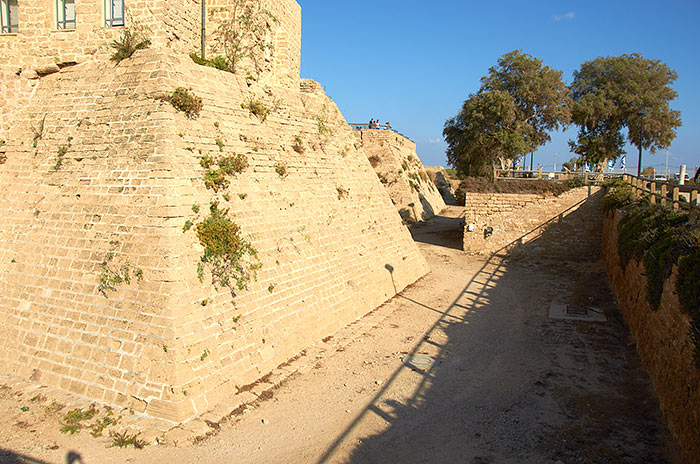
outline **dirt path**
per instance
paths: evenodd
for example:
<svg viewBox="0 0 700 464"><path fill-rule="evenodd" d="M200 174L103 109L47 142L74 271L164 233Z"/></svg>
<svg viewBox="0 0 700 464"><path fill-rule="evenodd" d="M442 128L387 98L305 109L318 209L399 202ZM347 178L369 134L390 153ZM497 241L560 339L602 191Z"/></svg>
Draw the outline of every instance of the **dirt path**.
<svg viewBox="0 0 700 464"><path fill-rule="evenodd" d="M608 287L600 258L600 221L598 197L584 207L508 256L475 257L459 252L459 208L453 206L426 226L414 227L414 234L433 272L326 344L328 349L319 361L282 384L270 398L221 425L217 434L198 444L179 447L151 446L143 450L104 448L105 440L47 432L36 437L17 424L17 403L5 398L0 402L3 447L13 451L0 454L8 462L22 462L20 454L50 462L64 462L68 452L80 454L83 463L138 462L188 463L233 462L256 463L394 462L527 463L679 463L679 458L658 410L657 402ZM608 322L586 322L548 319L551 302L586 304L604 311ZM412 369L401 362L407 355L427 355L434 364ZM581 235L577 247L558 244L562 233Z"/></svg>

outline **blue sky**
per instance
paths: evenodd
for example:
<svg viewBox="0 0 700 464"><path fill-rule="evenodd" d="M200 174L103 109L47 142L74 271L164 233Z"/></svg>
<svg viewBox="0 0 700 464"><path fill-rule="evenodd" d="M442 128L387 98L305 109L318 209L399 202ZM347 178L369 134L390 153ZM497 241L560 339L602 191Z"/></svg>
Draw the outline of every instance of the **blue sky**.
<svg viewBox="0 0 700 464"><path fill-rule="evenodd" d="M544 64L561 71L568 84L581 63L598 57L637 52L650 59L659 59L677 72L679 77L673 86L679 95L670 106L681 111L683 124L669 150L669 165L674 169L685 163L691 171L700 161L700 0L638 1L543 1L539 2L439 0L432 2L408 0L358 1L298 0L302 8L302 76L319 81L338 106L348 122L366 122L371 118L387 121L417 143L419 156L426 165L446 165L442 130L445 120L456 114L469 94L478 91L481 78L501 55L517 48L543 60ZM575 126L564 133L553 133L551 142L534 154L534 164L552 168L555 152L558 167L571 156L566 140L575 137ZM643 166L652 165L663 170L667 153L659 152L652 156L645 152ZM627 168L637 167L637 150L629 146Z"/></svg>

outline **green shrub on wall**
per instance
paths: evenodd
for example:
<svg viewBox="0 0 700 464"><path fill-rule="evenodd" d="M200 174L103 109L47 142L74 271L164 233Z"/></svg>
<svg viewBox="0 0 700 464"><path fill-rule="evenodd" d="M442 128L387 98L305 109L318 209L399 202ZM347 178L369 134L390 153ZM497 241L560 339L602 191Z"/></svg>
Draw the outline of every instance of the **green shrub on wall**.
<svg viewBox="0 0 700 464"><path fill-rule="evenodd" d="M257 271L261 266L257 252L249 241L242 237L240 227L228 217L228 210L222 210L218 208L218 202L212 202L210 206L210 215L201 222L196 225L197 236L204 249L204 253L200 260L211 270L213 285L228 287L233 295L238 291L246 289L250 281L255 279Z"/></svg>

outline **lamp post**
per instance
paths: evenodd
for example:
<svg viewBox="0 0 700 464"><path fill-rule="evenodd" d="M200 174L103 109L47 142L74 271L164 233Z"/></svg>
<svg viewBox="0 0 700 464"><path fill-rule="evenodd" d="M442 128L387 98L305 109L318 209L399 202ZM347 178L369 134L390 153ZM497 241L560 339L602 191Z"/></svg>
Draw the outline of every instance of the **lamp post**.
<svg viewBox="0 0 700 464"><path fill-rule="evenodd" d="M638 113L638 116L640 116L640 129L639 152L638 169L637 176L641 178L642 162L642 156L643 134L643 119L647 114L646 112L642 111Z"/></svg>

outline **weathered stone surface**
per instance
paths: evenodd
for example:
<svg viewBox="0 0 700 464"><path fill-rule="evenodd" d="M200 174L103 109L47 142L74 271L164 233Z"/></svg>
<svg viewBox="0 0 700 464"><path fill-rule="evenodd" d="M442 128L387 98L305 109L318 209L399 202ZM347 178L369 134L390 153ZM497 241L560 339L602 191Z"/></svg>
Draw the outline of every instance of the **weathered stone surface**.
<svg viewBox="0 0 700 464"><path fill-rule="evenodd" d="M390 130L368 129L353 132L366 153L371 164L403 219L410 221L418 221L425 220L439 213L445 206L444 200L430 178L416 152L416 144L410 140Z"/></svg>

